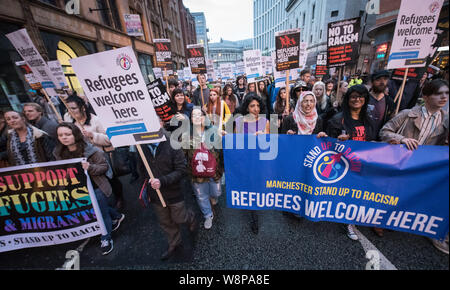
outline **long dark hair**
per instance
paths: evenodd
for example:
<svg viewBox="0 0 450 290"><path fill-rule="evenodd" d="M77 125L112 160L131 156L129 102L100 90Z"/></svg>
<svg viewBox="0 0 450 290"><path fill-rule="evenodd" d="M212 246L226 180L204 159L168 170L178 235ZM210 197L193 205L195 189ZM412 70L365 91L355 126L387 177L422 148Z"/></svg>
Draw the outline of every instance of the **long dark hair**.
<svg viewBox="0 0 450 290"><path fill-rule="evenodd" d="M351 122L352 119L351 114L351 110L349 106L350 95L355 91L359 93L359 94L365 98L365 102L359 113L359 121L361 121L365 127L366 137L371 138L374 132L374 125L372 120L368 112L369 98L369 92L364 85L355 85L350 87L344 96L342 104L343 124L344 128L348 133L352 132L353 134L354 129ZM366 141L371 141L370 139Z"/></svg>
<svg viewBox="0 0 450 290"><path fill-rule="evenodd" d="M286 91L286 88L282 87L284 88L280 88L277 95L276 100L275 106L274 110L276 114L282 114L285 109L287 96L286 95L286 99L284 101L281 97L281 93L283 89L284 90Z"/></svg>
<svg viewBox="0 0 450 290"><path fill-rule="evenodd" d="M249 114L249 112L248 108L250 104L253 100L255 100L259 103L260 109L260 114L265 114L266 110L264 102L262 100L256 93L250 92L244 98L243 104L240 107L241 112L240 113L245 116L245 115Z"/></svg>
<svg viewBox="0 0 450 290"><path fill-rule="evenodd" d="M72 123L64 122L57 125L56 131L57 133L59 128L64 127L70 129L75 139L75 143L77 148L74 152L69 151L68 147L64 145L60 142L59 138L56 138L56 142L55 153L63 159L79 158L84 156L84 152L87 145L84 139L84 137L80 129Z"/></svg>
<svg viewBox="0 0 450 290"><path fill-rule="evenodd" d="M90 125L91 115L88 109L88 107L85 101L81 98L76 95L72 95L67 98L66 103L70 103L72 102L76 104L80 111L86 115L86 118L85 125ZM77 122L76 121L74 118L73 123ZM83 109L84 107L84 111Z"/></svg>
<svg viewBox="0 0 450 290"><path fill-rule="evenodd" d="M176 112L178 111L178 107L176 102L175 100L175 96L178 94L183 94L184 98L184 101L182 107L182 111L186 110L186 104L187 102L186 97L182 89L176 88L175 88L172 93L171 97L172 105L173 110Z"/></svg>
<svg viewBox="0 0 450 290"><path fill-rule="evenodd" d="M262 98L262 94L264 94L266 98L268 97L267 86L264 80L260 81L258 81L257 84L259 92ZM261 91L259 88L259 84L262 83L264 84L264 89Z"/></svg>

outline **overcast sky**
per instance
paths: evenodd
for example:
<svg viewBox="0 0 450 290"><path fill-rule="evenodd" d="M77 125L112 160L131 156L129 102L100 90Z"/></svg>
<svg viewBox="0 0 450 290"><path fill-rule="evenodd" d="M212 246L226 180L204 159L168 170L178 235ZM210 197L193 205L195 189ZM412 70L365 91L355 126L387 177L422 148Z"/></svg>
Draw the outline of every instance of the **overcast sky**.
<svg viewBox="0 0 450 290"><path fill-rule="evenodd" d="M211 42L219 42L221 38L233 41L253 38L253 0L183 0L185 7L189 8L190 12L204 12L206 20L206 24L209 29L208 36Z"/></svg>

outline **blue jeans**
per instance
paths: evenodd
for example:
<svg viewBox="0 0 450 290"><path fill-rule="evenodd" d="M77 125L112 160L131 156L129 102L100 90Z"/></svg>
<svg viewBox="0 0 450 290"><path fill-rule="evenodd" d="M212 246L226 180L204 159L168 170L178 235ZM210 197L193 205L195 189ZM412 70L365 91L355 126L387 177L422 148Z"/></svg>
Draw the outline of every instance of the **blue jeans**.
<svg viewBox="0 0 450 290"><path fill-rule="evenodd" d="M98 187L96 190L95 188L95 193L100 210L104 221L107 232L107 234L106 235L102 235L101 240L110 240L111 238L112 224L112 220L119 219L122 215L113 207L114 203L114 196L112 195L108 198Z"/></svg>
<svg viewBox="0 0 450 290"><path fill-rule="evenodd" d="M201 183L193 183L193 189L195 193L197 200L199 206L205 218L209 218L213 216L210 200L211 197L217 199L221 194L221 189L220 180L216 183L211 177L209 182Z"/></svg>

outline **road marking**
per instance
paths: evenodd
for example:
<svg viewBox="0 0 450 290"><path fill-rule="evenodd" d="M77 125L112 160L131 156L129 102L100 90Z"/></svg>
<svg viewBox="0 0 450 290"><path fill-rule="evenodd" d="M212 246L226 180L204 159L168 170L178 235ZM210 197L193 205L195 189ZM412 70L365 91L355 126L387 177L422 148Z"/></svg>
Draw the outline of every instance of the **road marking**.
<svg viewBox="0 0 450 290"><path fill-rule="evenodd" d="M379 264L377 268L375 269L382 270L397 270L397 269L378 249L359 231L354 225L353 227L354 231L358 237L359 238L358 240L366 253L366 257L370 259L372 258L376 258L378 260ZM372 262L370 260L368 264ZM373 254L377 253L377 255Z"/></svg>

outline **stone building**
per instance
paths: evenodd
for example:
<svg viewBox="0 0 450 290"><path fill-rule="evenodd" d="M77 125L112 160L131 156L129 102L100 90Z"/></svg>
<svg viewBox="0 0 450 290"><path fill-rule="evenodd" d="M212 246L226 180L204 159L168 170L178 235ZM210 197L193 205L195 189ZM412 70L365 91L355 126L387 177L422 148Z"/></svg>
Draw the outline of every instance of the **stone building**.
<svg viewBox="0 0 450 290"><path fill-rule="evenodd" d="M82 94L81 87L70 65L69 59L85 55L126 46L133 46L144 78L148 82L148 75L153 73L155 50L152 39L157 38L170 38L172 42L174 66L179 69L186 65L185 54L185 44L180 16L180 6L183 0L79 0L0 0L0 67L0 107L11 107L11 103L18 104L29 101L27 92L29 88L15 63L22 60L5 35L18 29L26 28L33 42L46 61L57 60L61 62L68 83L71 88ZM127 35L124 14L136 14L140 15L144 36L134 37ZM75 2L80 5L69 5Z"/></svg>

